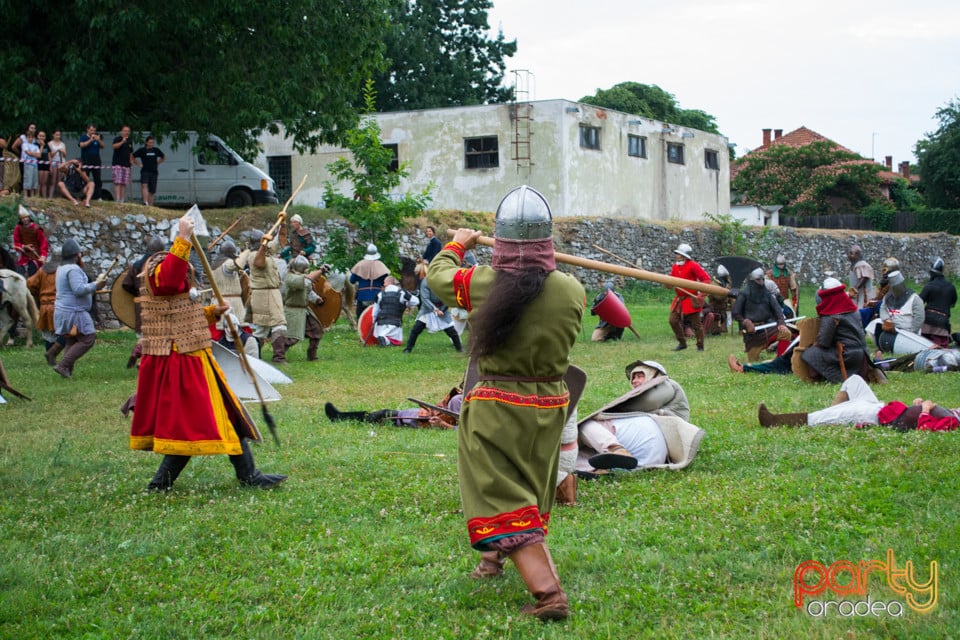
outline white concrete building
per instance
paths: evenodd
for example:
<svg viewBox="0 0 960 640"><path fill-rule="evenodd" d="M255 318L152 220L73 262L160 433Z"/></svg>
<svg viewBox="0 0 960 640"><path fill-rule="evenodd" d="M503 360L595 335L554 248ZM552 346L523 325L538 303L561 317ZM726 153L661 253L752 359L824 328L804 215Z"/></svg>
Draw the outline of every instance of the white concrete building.
<svg viewBox="0 0 960 640"><path fill-rule="evenodd" d="M629 114L564 100L526 102L384 113L376 114L384 145L393 149L399 162L408 164L409 175L400 189L418 192L433 182L431 209L494 211L503 195L516 185L529 184L543 193L557 216L600 216L655 220L701 220L705 212L715 215L730 214L728 139L723 136L672 125ZM283 135L262 134L262 152L255 162L275 179L281 202L305 173L309 177L296 202L315 206L322 205L324 185L331 177L325 165L350 152L327 145L311 155L300 155ZM350 194L350 184L337 185L343 194Z"/></svg>

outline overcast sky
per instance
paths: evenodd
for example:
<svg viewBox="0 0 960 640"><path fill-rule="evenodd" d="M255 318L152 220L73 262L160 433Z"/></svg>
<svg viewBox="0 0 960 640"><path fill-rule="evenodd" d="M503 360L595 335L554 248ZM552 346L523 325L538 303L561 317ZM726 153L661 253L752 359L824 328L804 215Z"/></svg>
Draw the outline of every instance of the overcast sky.
<svg viewBox="0 0 960 640"><path fill-rule="evenodd" d="M935 111L960 94L960 3L956 0L871 0L808 0L801 2L741 0L496 0L489 14L490 26L518 42L518 53L507 61L508 68L532 71L534 99L577 99L625 81L656 85L675 95L681 107L701 109L715 116L721 132L737 145L738 157L762 144L762 128L793 130L803 125L868 158L880 161L892 154L894 167L904 159L914 162L913 147L928 132L936 130Z"/></svg>

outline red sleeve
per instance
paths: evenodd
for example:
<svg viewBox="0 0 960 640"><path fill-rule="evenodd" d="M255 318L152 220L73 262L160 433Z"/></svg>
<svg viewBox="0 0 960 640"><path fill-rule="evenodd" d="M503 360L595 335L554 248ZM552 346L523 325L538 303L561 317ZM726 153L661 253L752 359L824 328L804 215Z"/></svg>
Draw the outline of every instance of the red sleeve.
<svg viewBox="0 0 960 640"><path fill-rule="evenodd" d="M38 251L39 255L46 259L49 254L49 245L45 234L42 228L38 229L39 245Z"/></svg>
<svg viewBox="0 0 960 640"><path fill-rule="evenodd" d="M955 416L941 417L935 417L928 413L921 413L918 419L918 430L931 431L950 431L955 430L960 422Z"/></svg>
<svg viewBox="0 0 960 640"><path fill-rule="evenodd" d="M698 281L704 283L708 283L712 280L709 275L702 267L699 263L694 262L694 274Z"/></svg>
<svg viewBox="0 0 960 640"><path fill-rule="evenodd" d="M172 295L189 291L187 275L189 271L189 262L190 244L178 237L175 241L168 254L151 275L150 281L155 295Z"/></svg>

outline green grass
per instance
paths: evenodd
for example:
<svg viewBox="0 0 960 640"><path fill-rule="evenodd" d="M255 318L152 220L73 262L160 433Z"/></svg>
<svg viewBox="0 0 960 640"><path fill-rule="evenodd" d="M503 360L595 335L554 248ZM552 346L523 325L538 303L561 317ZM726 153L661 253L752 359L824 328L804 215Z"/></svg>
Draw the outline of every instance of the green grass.
<svg viewBox="0 0 960 640"><path fill-rule="evenodd" d="M804 384L794 377L734 375L725 367L726 354L743 350L737 337L709 338L704 352L673 353L665 303L629 304L642 341L627 333L621 343L589 343L595 319L588 317L572 358L590 377L580 409L590 411L628 388L622 367L637 357L658 359L687 389L694 422L708 431L696 461L684 472L639 472L581 484L578 505L555 510L549 541L573 610L567 622L545 625L517 614L530 597L512 566L504 580L480 584L466 576L478 558L468 547L457 488L455 433L326 422L322 404L329 399L342 409L402 407L408 394L436 401L460 377L464 364L443 334L424 334L410 357L395 349L361 348L349 327L337 325L321 342L319 363L305 363L305 344L292 348L286 370L297 382L279 389L285 398L271 407L284 445L254 447L258 465L266 472L290 473L291 480L274 492L241 489L224 456L194 458L169 495L147 494L144 489L161 458L127 449L128 423L117 410L135 386L135 372L123 368L134 337L131 332L104 333L67 382L44 365L40 348L0 350L12 384L35 399L0 406L0 638L628 638L944 638L958 635L958 513L960 434L895 433L884 428L760 429L755 416L760 400L779 412L812 409L829 404L836 387ZM927 616L907 609L902 618L815 618L792 606L793 571L801 561L883 560L889 547L925 580L930 561L939 562L939 603ZM877 393L882 399L928 397L960 406L956 375L895 374ZM871 600L902 600L876 576L868 583Z"/></svg>

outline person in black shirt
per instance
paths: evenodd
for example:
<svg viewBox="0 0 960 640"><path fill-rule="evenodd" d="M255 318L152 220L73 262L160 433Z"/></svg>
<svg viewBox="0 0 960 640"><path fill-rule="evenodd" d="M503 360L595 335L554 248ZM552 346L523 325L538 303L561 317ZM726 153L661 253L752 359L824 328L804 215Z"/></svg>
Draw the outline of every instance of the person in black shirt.
<svg viewBox="0 0 960 640"><path fill-rule="evenodd" d="M165 155L159 148L155 147L155 140L153 136L148 136L145 141L145 145L133 153L134 161L141 169L141 189L143 204L153 207L158 175L158 166L165 161Z"/></svg>
<svg viewBox="0 0 960 640"><path fill-rule="evenodd" d="M93 124L89 124L85 134L80 137L79 142L79 146L81 150L81 162L85 170L92 178L95 184L94 191L94 199L100 199L102 186L101 171L102 162L100 152L103 143L101 135L97 133L97 127Z"/></svg>
<svg viewBox="0 0 960 640"><path fill-rule="evenodd" d="M130 138L130 126L122 126L119 136L115 137L112 144L113 153L112 162L112 176L115 189L115 200L119 203L125 203L127 186L130 182L130 176L133 148Z"/></svg>

